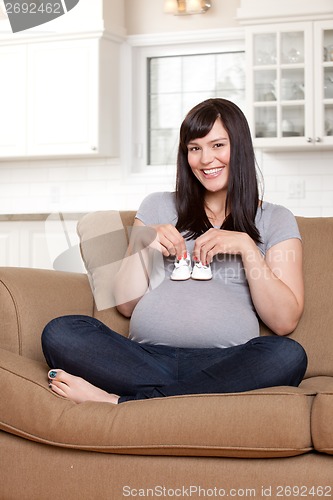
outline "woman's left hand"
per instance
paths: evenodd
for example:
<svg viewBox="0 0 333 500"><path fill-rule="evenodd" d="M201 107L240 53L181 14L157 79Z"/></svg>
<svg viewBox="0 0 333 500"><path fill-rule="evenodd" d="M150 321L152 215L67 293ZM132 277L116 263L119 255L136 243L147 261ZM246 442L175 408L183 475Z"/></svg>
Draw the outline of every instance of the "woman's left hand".
<svg viewBox="0 0 333 500"><path fill-rule="evenodd" d="M193 259L200 261L204 264L210 264L216 254L242 254L245 248L249 248L250 245L255 245L252 239L245 233L212 228L196 239L193 252Z"/></svg>

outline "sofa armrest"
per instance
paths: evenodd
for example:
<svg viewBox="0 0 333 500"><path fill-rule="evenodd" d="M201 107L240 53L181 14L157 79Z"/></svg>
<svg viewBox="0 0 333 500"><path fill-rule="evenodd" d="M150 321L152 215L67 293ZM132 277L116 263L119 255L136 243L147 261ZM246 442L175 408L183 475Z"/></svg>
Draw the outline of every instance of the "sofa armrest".
<svg viewBox="0 0 333 500"><path fill-rule="evenodd" d="M40 338L44 326L52 319L61 315L74 314L93 315L93 295L86 275L82 274L40 269L36 269L0 267L0 347L7 350L39 361L43 360Z"/></svg>

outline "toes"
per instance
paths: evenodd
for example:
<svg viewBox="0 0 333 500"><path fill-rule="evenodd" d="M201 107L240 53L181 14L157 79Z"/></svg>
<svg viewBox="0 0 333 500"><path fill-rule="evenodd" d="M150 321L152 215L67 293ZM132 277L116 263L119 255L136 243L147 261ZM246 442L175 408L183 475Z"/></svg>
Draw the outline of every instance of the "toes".
<svg viewBox="0 0 333 500"><path fill-rule="evenodd" d="M68 387L67 386L61 383L52 382L54 383L50 384L49 385L49 386L54 393L63 397L67 398L67 393L62 389L64 388Z"/></svg>
<svg viewBox="0 0 333 500"><path fill-rule="evenodd" d="M50 383L52 383L54 381L60 381L66 384L73 376L69 374L63 370L59 369L53 369L48 372L48 378Z"/></svg>
<svg viewBox="0 0 333 500"><path fill-rule="evenodd" d="M66 377L67 373L62 370L57 369L53 369L48 372L48 376L49 388L56 393L62 396L66 396L66 387L67 389Z"/></svg>
<svg viewBox="0 0 333 500"><path fill-rule="evenodd" d="M61 370L60 370L53 369L48 372L48 378L51 380L55 380L53 379L59 378L59 376L61 372Z"/></svg>
<svg viewBox="0 0 333 500"><path fill-rule="evenodd" d="M49 388L54 392L62 396L63 396L67 397L67 393L69 389L68 385L64 379L64 373L66 376L66 373L61 370L51 370L48 375L49 377L48 381L49 383ZM54 375L56 371L56 375L54 377Z"/></svg>
<svg viewBox="0 0 333 500"><path fill-rule="evenodd" d="M57 394L61 395L59 396L64 396L65 394L63 390L59 386L56 382L51 383L53 384L49 384L50 389Z"/></svg>

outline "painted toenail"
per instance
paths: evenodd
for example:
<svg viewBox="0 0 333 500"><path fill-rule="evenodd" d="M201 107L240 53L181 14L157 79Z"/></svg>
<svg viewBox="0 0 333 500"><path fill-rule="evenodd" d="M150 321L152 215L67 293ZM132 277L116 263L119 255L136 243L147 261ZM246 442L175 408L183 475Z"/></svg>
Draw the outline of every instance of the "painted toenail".
<svg viewBox="0 0 333 500"><path fill-rule="evenodd" d="M49 374L50 379L51 378L55 378L57 374L57 372L55 371L50 371Z"/></svg>

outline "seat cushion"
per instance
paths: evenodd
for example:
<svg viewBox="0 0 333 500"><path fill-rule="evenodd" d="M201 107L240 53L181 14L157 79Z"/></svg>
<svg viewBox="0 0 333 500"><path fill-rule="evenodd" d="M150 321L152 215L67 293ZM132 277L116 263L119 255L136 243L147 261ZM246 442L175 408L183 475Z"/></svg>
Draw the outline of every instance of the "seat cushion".
<svg viewBox="0 0 333 500"><path fill-rule="evenodd" d="M317 377L312 377L304 379L301 383L300 386L302 388L310 391L315 393L328 392L328 393L333 392L333 377L329 376L315 376Z"/></svg>
<svg viewBox="0 0 333 500"><path fill-rule="evenodd" d="M313 402L311 418L311 428L313 443L316 450L324 453L333 454L333 429L332 425L333 419L333 377L320 376L318 377L312 377L302 381L301 386L304 389L310 391L315 391L317 394Z"/></svg>
<svg viewBox="0 0 333 500"><path fill-rule="evenodd" d="M311 424L314 447L318 451L330 454L333 454L333 426L332 428L333 420L333 390L332 392L320 393L316 395L313 405L312 414L312 420Z"/></svg>
<svg viewBox="0 0 333 500"><path fill-rule="evenodd" d="M52 393L48 385L45 365L0 349L0 382L2 391L0 401L0 429L34 441L57 446L110 453L145 455L220 456L227 457L284 457L302 454L312 449L310 418L313 392L300 388L280 387L243 393L208 395L180 396L139 401L132 401L118 405L91 402L76 404Z"/></svg>
<svg viewBox="0 0 333 500"><path fill-rule="evenodd" d="M311 428L313 443L316 450L324 453L333 454L333 385L333 377L316 377L313 379L309 379L303 382L304 386L313 388L318 387L318 393L315 398L313 403L311 417Z"/></svg>

